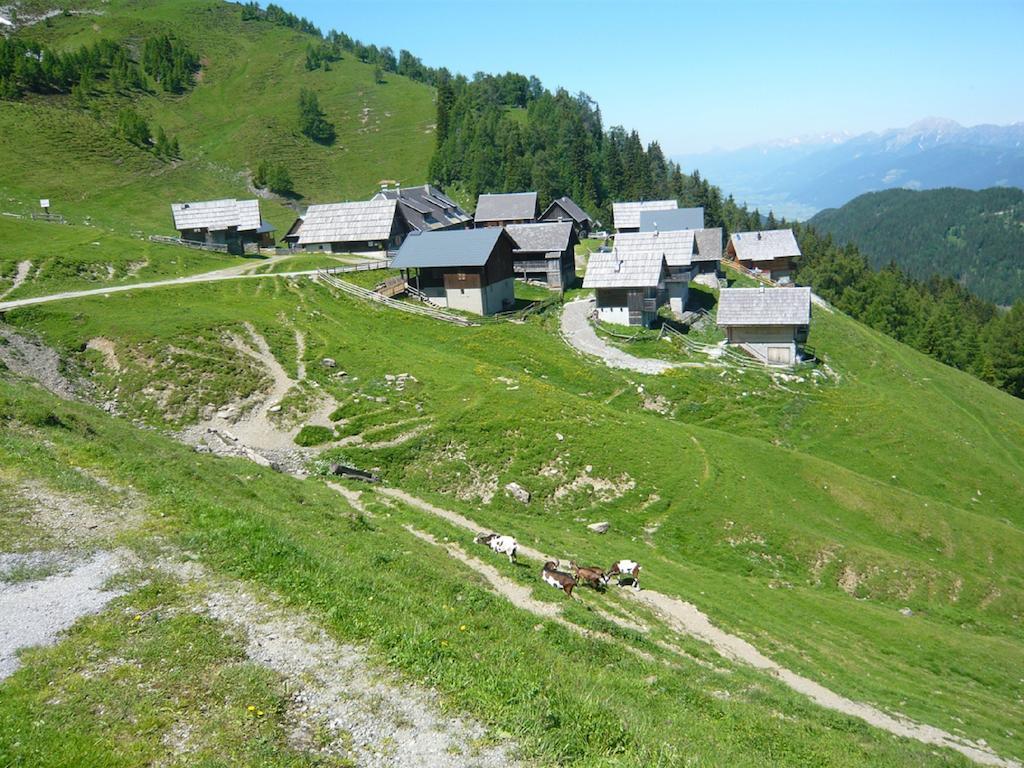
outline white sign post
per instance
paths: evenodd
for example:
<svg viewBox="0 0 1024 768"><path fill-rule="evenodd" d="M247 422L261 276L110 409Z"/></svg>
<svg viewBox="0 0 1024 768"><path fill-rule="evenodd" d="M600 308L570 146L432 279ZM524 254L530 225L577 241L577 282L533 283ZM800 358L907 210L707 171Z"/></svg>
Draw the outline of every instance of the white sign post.
<svg viewBox="0 0 1024 768"><path fill-rule="evenodd" d="M44 198L39 201L41 207L45 213L49 213L50 200Z"/></svg>

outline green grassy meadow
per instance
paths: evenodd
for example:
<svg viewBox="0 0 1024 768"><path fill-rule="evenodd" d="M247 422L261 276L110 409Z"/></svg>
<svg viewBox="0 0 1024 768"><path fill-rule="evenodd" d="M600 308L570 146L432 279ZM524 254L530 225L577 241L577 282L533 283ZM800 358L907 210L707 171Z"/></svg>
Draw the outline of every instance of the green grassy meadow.
<svg viewBox="0 0 1024 768"><path fill-rule="evenodd" d="M217 354L178 356L171 365L149 366L153 354L201 339L210 353L244 319L254 324L286 367L296 356L291 327L304 331L309 375L343 404L344 434L361 433L370 441L393 438L412 415L429 427L408 441L387 449L327 446L322 456L374 471L387 482L534 545L603 565L620 556L643 562L647 586L691 601L781 663L844 694L989 743L1007 757L1022 754L1018 728L1022 682L1008 671L1022 665L1020 623L1024 587L1014 565L1024 553L1020 500L1024 495L1024 407L1020 402L840 316L815 311L811 341L837 377L779 384L765 373L690 369L639 379L577 357L557 335L557 311L532 317L525 323L456 328L334 295L310 282L278 280L159 289L29 308L9 313L9 322L40 334L112 392L119 386L176 392L173 415L146 391L126 403L126 414L158 425L187 422L206 401L219 405L260 386L259 376L210 362ZM189 540L215 564L223 557L248 578L314 604L331 605L323 584L300 585L275 562L243 564L259 540L293 548L294 507L243 537L198 513L213 528ZM411 510L389 511L395 523L406 521L471 547L468 535ZM333 544L295 555L294 567L326 568L331 547L350 555L343 521ZM124 370L114 376L96 353L76 351L97 335L115 340ZM500 490L512 479L530 489L534 499L524 507ZM384 377L408 371L418 382L397 394ZM324 356L335 357L350 375L340 380L315 363ZM597 538L583 527L596 519L612 522L610 534ZM629 747L639 766L651 758L652 730L647 747ZM856 763L843 746L822 763ZM455 698L473 711L488 711L468 693ZM351 406L354 396L383 398L371 408ZM532 571L507 569L526 584L538 584ZM644 408L647 398L662 398L666 414ZM267 473L266 483L291 488L294 481ZM251 502L275 507L260 491L245 495ZM715 737L737 747L732 727ZM605 752L582 747L578 759Z"/></svg>

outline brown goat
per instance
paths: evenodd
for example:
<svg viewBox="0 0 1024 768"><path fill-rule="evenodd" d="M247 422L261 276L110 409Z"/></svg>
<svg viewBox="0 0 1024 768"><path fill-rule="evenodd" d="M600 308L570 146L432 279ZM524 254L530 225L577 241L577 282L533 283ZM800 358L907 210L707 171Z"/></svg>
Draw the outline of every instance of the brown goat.
<svg viewBox="0 0 1024 768"><path fill-rule="evenodd" d="M570 574L557 570L559 563L558 561L547 561L541 572L542 581L556 588L562 589L568 597L572 598L572 592L576 584L576 579Z"/></svg>
<svg viewBox="0 0 1024 768"><path fill-rule="evenodd" d="M570 561L570 567L577 582L584 582L596 590L601 590L605 585L605 573L602 569L595 567L580 567L574 561Z"/></svg>

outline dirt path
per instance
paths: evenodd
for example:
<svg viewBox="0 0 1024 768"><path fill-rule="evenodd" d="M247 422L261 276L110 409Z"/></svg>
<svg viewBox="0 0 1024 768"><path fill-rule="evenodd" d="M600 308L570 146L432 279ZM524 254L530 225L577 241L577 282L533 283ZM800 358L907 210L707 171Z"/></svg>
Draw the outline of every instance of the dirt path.
<svg viewBox="0 0 1024 768"><path fill-rule="evenodd" d="M66 573L56 574L40 580L8 585L0 584L0 681L14 673L19 665L16 653L21 649L34 646L52 644L60 633L84 616L99 612L113 599L123 593L116 590L104 590L104 584L124 567L127 558L124 553L101 552Z"/></svg>
<svg viewBox="0 0 1024 768"><path fill-rule="evenodd" d="M633 371L644 374L655 375L677 368L704 367L703 363L696 362L684 363L674 363L653 359L635 357L613 346L599 337L589 322L589 318L594 309L594 299L586 299L567 303L564 307L561 319L561 334L568 344L585 355L600 358L608 367Z"/></svg>
<svg viewBox="0 0 1024 768"><path fill-rule="evenodd" d="M906 718L889 714L870 705L848 699L809 679L789 670L762 654L750 643L715 626L708 616L691 603L651 590L636 591L628 589L621 592L653 609L677 633L690 636L708 644L724 658L755 667L772 675L792 689L828 709L861 719L871 725L901 737L955 750L979 764L1012 768L1022 768L1020 763L999 756L985 745L967 740L936 727L918 723ZM464 516L441 508L396 489L384 488L380 492L475 533L486 530ZM520 546L519 551L524 556L541 562L550 559L531 547ZM522 598L510 590L497 590L514 603ZM493 575L484 570L477 569L494 586ZM503 580L503 576L490 566L480 563ZM476 569L476 564L459 557ZM530 610L528 604L518 606ZM452 555L452 546L446 547Z"/></svg>
<svg viewBox="0 0 1024 768"><path fill-rule="evenodd" d="M438 698L433 692L401 683L371 663L363 647L339 644L308 618L267 604L237 584L208 592L202 608L214 618L242 629L249 658L281 675L293 691L292 707L298 723L292 737L296 744L311 743L322 728L332 736L331 752L367 768L416 768L420 766L497 768L514 764L508 743L480 748L474 746L487 734L479 724L440 713Z"/></svg>
<svg viewBox="0 0 1024 768"><path fill-rule="evenodd" d="M0 294L0 299L10 294L24 283L30 273L33 263L29 260L25 260L18 263L15 275L11 286Z"/></svg>
<svg viewBox="0 0 1024 768"><path fill-rule="evenodd" d="M267 261L256 265L248 264L208 273L169 279L77 291L71 291L48 295L0 302L0 312L22 307L93 296L98 296L135 290L141 290L179 285L185 285L241 279L291 278L315 275L317 270L311 270L276 273L253 273L246 271L267 265Z"/></svg>

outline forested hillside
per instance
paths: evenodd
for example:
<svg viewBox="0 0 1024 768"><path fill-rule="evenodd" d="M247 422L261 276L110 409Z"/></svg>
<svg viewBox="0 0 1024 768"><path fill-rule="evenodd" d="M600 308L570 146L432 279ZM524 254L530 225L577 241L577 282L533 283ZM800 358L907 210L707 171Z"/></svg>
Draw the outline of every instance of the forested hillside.
<svg viewBox="0 0 1024 768"><path fill-rule="evenodd" d="M841 243L854 242L877 269L894 262L913 277L925 279L934 275L949 276L982 298L1007 306L1024 296L1024 191L1016 188L992 188L979 191L947 188L927 191L893 190L861 195L840 208L820 212L809 221L820 231L830 233Z"/></svg>

